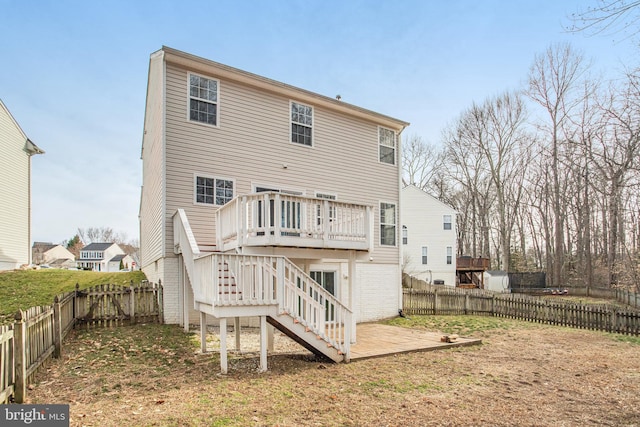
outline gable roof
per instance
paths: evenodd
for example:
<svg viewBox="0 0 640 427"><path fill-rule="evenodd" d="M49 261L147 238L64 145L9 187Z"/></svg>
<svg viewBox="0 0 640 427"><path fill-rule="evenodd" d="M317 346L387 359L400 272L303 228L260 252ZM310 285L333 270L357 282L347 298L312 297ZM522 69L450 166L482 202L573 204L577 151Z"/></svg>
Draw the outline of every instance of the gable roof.
<svg viewBox="0 0 640 427"><path fill-rule="evenodd" d="M408 185L402 189L402 192L406 192L410 191L419 193L425 197L433 201L450 210L455 214L458 214L457 210L452 207L446 203L431 195L427 193L423 190L414 185Z"/></svg>
<svg viewBox="0 0 640 427"><path fill-rule="evenodd" d="M214 72L215 76L286 96L346 114L374 121L395 130L399 133L410 124L410 123L347 103L334 98L322 95L245 71L175 49L163 45L160 50L152 54L152 57L163 53L165 61L177 64L192 70L210 74Z"/></svg>
<svg viewBox="0 0 640 427"><path fill-rule="evenodd" d="M112 258L111 258L110 262L118 262L124 259L127 255L125 254L120 254L118 255L117 255Z"/></svg>
<svg viewBox="0 0 640 427"><path fill-rule="evenodd" d="M103 251L111 247L112 246L116 244L114 243L92 243L80 249L83 251L87 251L91 250L94 251Z"/></svg>
<svg viewBox="0 0 640 427"><path fill-rule="evenodd" d="M36 250L39 250L45 252L56 247L62 245L55 244L48 242L34 242L32 248Z"/></svg>
<svg viewBox="0 0 640 427"><path fill-rule="evenodd" d="M11 121L23 137L25 141L25 145L24 149L29 155L40 154L45 154L44 150L41 149L27 137L25 133L1 99L0 100L0 109L4 110Z"/></svg>

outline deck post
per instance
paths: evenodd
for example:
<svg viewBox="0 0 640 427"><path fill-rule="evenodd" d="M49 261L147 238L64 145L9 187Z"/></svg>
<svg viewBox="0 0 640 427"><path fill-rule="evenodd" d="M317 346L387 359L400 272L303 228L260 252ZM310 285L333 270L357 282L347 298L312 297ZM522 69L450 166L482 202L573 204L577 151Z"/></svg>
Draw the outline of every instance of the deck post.
<svg viewBox="0 0 640 427"><path fill-rule="evenodd" d="M267 333L268 351L273 353L274 349L274 332L275 328L273 326L269 325L267 327Z"/></svg>
<svg viewBox="0 0 640 427"><path fill-rule="evenodd" d="M180 283L182 287L182 296L183 308L182 306L183 314L183 328L186 333L190 332L189 331L189 316L188 293L188 287L186 282L187 280L186 268L184 264L184 260L182 256L179 257L180 263L180 269L179 267L180 275Z"/></svg>
<svg viewBox="0 0 640 427"><path fill-rule="evenodd" d="M200 333L201 347L201 351L203 354L206 353L206 348L207 326L207 314L201 310L200 315Z"/></svg>
<svg viewBox="0 0 640 427"><path fill-rule="evenodd" d="M267 327L266 316L263 314L260 318L260 363L259 372L267 372Z"/></svg>
<svg viewBox="0 0 640 427"><path fill-rule="evenodd" d="M354 312L355 302L355 294L356 272L356 254L354 250L349 251L348 270L349 301L349 307L352 312ZM350 343L355 344L357 339L356 334L356 318L355 313L351 316L350 339Z"/></svg>
<svg viewBox="0 0 640 427"><path fill-rule="evenodd" d="M228 373L227 348L226 337L227 339L227 319L223 317L219 319L220 337L220 355L221 373L225 375Z"/></svg>
<svg viewBox="0 0 640 427"><path fill-rule="evenodd" d="M235 345L235 350L239 352L240 352L241 348L241 342L240 338L241 336L241 332L240 317L235 317L234 320Z"/></svg>

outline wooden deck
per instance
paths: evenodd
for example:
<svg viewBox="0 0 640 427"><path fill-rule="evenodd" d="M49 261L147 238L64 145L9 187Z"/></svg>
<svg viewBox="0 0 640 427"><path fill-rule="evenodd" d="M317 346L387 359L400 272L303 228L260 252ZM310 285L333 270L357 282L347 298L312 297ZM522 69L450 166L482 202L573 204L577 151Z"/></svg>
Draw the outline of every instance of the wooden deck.
<svg viewBox="0 0 640 427"><path fill-rule="evenodd" d="M443 333L431 332L374 323L357 324L357 343L351 346L351 361L355 361L369 358L380 357L402 353L424 351L430 351L455 347L475 345L481 344L483 340L468 338L459 338L453 343L440 342Z"/></svg>

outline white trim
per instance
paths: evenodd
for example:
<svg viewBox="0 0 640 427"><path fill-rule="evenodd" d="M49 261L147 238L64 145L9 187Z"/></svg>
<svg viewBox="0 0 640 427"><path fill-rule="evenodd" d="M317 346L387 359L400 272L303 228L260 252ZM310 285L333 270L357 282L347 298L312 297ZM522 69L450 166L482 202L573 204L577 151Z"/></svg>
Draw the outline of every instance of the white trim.
<svg viewBox="0 0 640 427"><path fill-rule="evenodd" d="M399 213L398 209L399 203L397 202L393 202L389 201L379 200L378 203L378 213L377 217L378 221L378 230L379 236L378 243L380 247L398 247L399 242L398 241L399 229L398 231L399 225ZM390 204L396 208L394 209L395 215L394 222L395 230L395 244L391 245L382 243L382 239L381 226L383 225L381 221L381 203ZM375 218L373 222L375 223Z"/></svg>
<svg viewBox="0 0 640 427"><path fill-rule="evenodd" d="M231 198L235 197L236 193L236 183L235 179L220 176L216 176L208 174L202 174L195 172L193 174L193 185L192 189L193 193L193 204L199 206L215 207L219 207L224 206L215 203L216 198L215 189L216 181L220 180L227 181L231 181L233 185L233 192ZM214 199L214 203L206 203L197 201L197 179L198 177L210 179L214 179L214 193L213 197Z"/></svg>
<svg viewBox="0 0 640 427"><path fill-rule="evenodd" d="M289 143L296 146L300 146L310 148L314 148L315 144L315 107L309 104L289 99L289 133L288 135ZM292 119L292 104L294 103L307 107L311 108L311 119L312 123L310 127L311 129L311 145L308 145L295 142L291 140L292 127L294 123ZM295 123L303 126L307 126L307 125L299 123Z"/></svg>
<svg viewBox="0 0 640 427"><path fill-rule="evenodd" d="M192 72L187 72L187 76L186 83L187 89L186 93L187 97L186 108L186 118L187 122L195 124L202 125L206 126L210 128L220 128L220 112L221 84L219 79L204 75ZM214 125L207 123L190 119L190 102L191 98L190 91L190 83L191 75L197 76L203 78L210 80L216 81L217 85L216 96L217 100L215 101L206 100L201 98L193 98L195 99L210 103L216 105L216 124Z"/></svg>
<svg viewBox="0 0 640 427"><path fill-rule="evenodd" d="M377 158L379 164L385 164L391 166L397 167L398 163L398 149L399 145L396 131L387 127L381 126L377 126L377 136L378 156L378 160ZM389 163L381 161L380 157L380 149L382 145L380 139L380 134L381 128L392 132L393 133L394 153L393 160L394 158L394 163Z"/></svg>

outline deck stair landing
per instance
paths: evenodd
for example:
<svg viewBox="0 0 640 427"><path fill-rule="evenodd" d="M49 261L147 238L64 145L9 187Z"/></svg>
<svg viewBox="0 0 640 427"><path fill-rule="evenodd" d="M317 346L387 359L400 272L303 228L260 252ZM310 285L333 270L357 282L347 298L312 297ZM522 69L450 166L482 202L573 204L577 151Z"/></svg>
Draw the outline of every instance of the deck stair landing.
<svg viewBox="0 0 640 427"><path fill-rule="evenodd" d="M244 255L235 253L201 252L194 237L184 210L178 210L174 216L174 232L175 252L182 255L184 268L194 296L194 306L200 312L221 319L221 329L227 318L261 317L261 325L268 322L311 351L337 362L350 360L351 322L352 314L349 309L285 256L272 256ZM226 347L222 346L223 339L221 335L221 359L222 371L226 372ZM266 370L266 348L261 354L261 367L264 353L264 365Z"/></svg>

